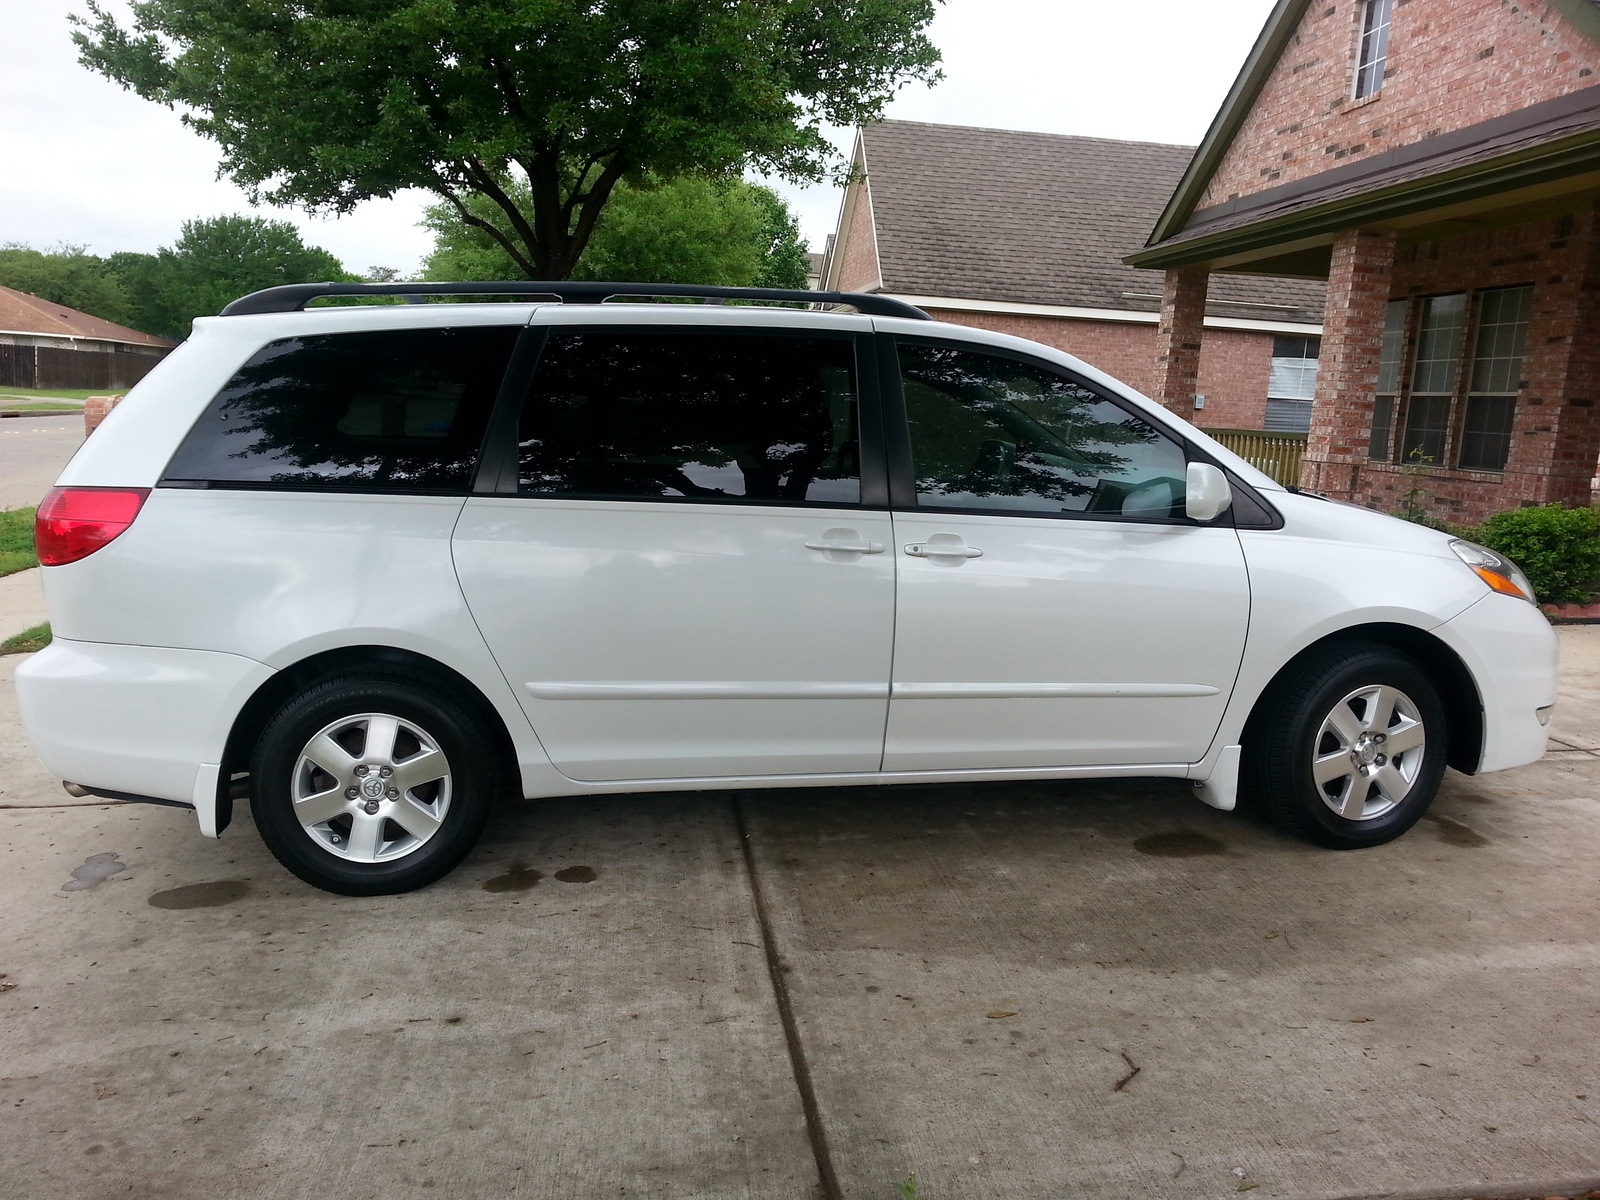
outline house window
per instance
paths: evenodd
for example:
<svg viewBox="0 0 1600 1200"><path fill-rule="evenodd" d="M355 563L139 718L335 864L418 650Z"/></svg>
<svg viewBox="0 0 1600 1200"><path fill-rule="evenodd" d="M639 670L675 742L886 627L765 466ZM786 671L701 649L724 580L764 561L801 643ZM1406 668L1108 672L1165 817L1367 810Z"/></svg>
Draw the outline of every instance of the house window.
<svg viewBox="0 0 1600 1200"><path fill-rule="evenodd" d="M1312 402L1314 398L1320 354L1320 337L1279 336L1275 338L1269 380L1268 398L1264 426L1267 431L1278 432L1306 433L1310 430Z"/></svg>
<svg viewBox="0 0 1600 1200"><path fill-rule="evenodd" d="M1463 420L1459 466L1464 469L1494 471L1503 470L1509 455L1516 396L1518 391L1531 308L1532 287L1524 286L1486 291L1480 297L1480 319Z"/></svg>
<svg viewBox="0 0 1600 1200"><path fill-rule="evenodd" d="M1394 414L1400 389L1400 378L1405 346L1406 324L1409 305L1404 299L1390 301L1387 307L1382 338L1378 379L1369 443L1368 456L1370 460L1387 461L1390 457Z"/></svg>
<svg viewBox="0 0 1600 1200"><path fill-rule="evenodd" d="M1451 403L1456 388L1467 298L1464 293L1425 298L1422 303L1410 400L1408 404L1401 450L1402 461L1420 464L1444 464Z"/></svg>
<svg viewBox="0 0 1600 1200"><path fill-rule="evenodd" d="M1354 97L1360 99L1377 94L1383 85L1393 6L1393 0L1365 0L1362 9L1362 25Z"/></svg>

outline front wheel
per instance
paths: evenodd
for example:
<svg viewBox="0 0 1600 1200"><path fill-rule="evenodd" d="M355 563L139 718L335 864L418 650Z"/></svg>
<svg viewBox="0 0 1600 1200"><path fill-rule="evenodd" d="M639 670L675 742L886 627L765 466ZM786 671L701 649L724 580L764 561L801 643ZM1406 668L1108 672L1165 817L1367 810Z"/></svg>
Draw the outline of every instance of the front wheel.
<svg viewBox="0 0 1600 1200"><path fill-rule="evenodd" d="M252 815L264 841L280 863L309 884L343 895L395 894L423 887L452 870L471 850L485 825L497 781L495 744L474 712L446 695L400 676L376 672L345 675L318 683L287 702L262 733L251 766Z"/></svg>
<svg viewBox="0 0 1600 1200"><path fill-rule="evenodd" d="M1412 659L1386 646L1355 643L1331 646L1307 660L1263 701L1263 713L1246 736L1244 785L1249 799L1279 826L1333 849L1351 849L1381 844L1401 835L1421 818L1438 790L1447 757L1447 730L1443 707L1431 682Z"/></svg>

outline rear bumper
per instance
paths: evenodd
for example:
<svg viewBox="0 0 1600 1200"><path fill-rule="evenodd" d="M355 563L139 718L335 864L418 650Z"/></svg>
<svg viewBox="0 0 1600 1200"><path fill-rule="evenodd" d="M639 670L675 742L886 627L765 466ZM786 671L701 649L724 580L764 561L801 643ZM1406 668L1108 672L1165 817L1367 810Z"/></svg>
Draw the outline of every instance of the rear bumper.
<svg viewBox="0 0 1600 1200"><path fill-rule="evenodd" d="M17 669L16 686L23 727L38 757L53 774L89 789L172 801L195 807L203 832L215 836L217 779L227 738L238 711L274 670L251 659L224 653L57 639Z"/></svg>
<svg viewBox="0 0 1600 1200"><path fill-rule="evenodd" d="M1491 772L1531 763L1544 755L1548 743L1550 708L1557 702L1559 640L1541 611L1521 600L1492 593L1433 632L1459 654L1477 682L1484 711L1484 740L1478 771Z"/></svg>

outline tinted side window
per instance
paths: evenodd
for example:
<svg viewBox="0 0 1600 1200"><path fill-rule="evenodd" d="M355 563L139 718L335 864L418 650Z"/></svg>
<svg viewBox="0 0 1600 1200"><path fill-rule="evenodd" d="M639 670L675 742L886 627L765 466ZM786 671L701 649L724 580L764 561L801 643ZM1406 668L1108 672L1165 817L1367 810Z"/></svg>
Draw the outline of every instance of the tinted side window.
<svg viewBox="0 0 1600 1200"><path fill-rule="evenodd" d="M522 415L519 432L519 491L532 495L833 503L860 502L859 440L854 346L851 338L792 336L753 333L652 332L594 329L552 331Z"/></svg>
<svg viewBox="0 0 1600 1200"><path fill-rule="evenodd" d="M498 326L331 334L284 339L264 346L238 371L207 408L170 463L163 483L202 482L222 486L279 486L345 490L466 491L470 486L487 420L520 328Z"/></svg>
<svg viewBox="0 0 1600 1200"><path fill-rule="evenodd" d="M1099 513L1146 519L1182 516L1186 468L1184 448L1149 423L1067 376L1014 360L940 345L901 342L898 347L910 433L918 506L1032 513Z"/></svg>

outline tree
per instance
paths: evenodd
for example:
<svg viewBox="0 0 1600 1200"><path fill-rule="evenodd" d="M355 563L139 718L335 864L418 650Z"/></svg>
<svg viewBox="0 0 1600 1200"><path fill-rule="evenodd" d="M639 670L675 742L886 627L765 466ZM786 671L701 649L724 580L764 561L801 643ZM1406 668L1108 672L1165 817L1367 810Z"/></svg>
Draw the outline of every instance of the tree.
<svg viewBox="0 0 1600 1200"><path fill-rule="evenodd" d="M235 298L262 288L290 283L352 279L335 256L322 248L306 246L293 224L256 217L234 215L184 222L179 239L154 255L127 253L113 255L109 263L123 283L140 327L174 338L185 337L195 316L214 315Z"/></svg>
<svg viewBox="0 0 1600 1200"><path fill-rule="evenodd" d="M810 265L808 250L801 236L797 218L782 199L768 187L751 187L751 201L761 210L760 243L763 250L761 267L751 286L776 288L803 289L807 287Z"/></svg>
<svg viewBox="0 0 1600 1200"><path fill-rule="evenodd" d="M0 284L103 319L126 325L134 322L134 311L122 282L106 260L90 254L84 247L64 244L46 252L12 242L0 247Z"/></svg>
<svg viewBox="0 0 1600 1200"><path fill-rule="evenodd" d="M302 0L293 5L240 3L236 0L134 0L132 25L125 28L94 0L74 35L83 63L151 100L187 108L183 120L222 146L224 171L260 199L346 213L362 200L413 187L429 190L502 249L526 277L562 279L572 273L619 183L694 174L730 175L750 166L790 178L821 179L838 161L820 126L858 124L878 117L886 100L908 79L937 79L937 52L923 33L939 0L633 0L612 3L566 0ZM513 178L527 187L525 200L505 184Z"/></svg>
<svg viewBox="0 0 1600 1200"><path fill-rule="evenodd" d="M579 279L804 288L807 260L795 218L772 190L735 179L684 178L647 187L619 186L571 275ZM435 234L435 249L424 264L423 277L432 280L512 280L525 277L511 257L482 231L461 221L452 207L442 204L430 208L424 222ZM468 202L482 209L489 205L483 197ZM513 182L507 188L515 194L523 190Z"/></svg>

